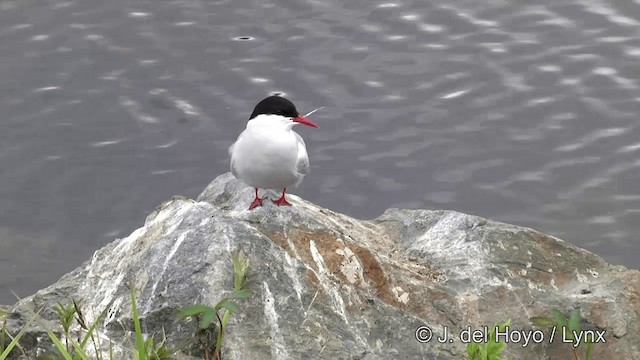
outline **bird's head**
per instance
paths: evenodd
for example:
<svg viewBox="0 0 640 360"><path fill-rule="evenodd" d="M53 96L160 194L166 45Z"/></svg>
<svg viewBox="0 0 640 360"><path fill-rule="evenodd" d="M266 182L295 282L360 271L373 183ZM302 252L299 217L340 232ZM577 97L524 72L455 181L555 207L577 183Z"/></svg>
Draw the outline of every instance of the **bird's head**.
<svg viewBox="0 0 640 360"><path fill-rule="evenodd" d="M258 103L254 109L253 113L251 115L249 121L260 115L276 115L288 118L295 123L298 123L316 128L320 127L303 115L299 114L294 104L285 98L278 96L269 96Z"/></svg>

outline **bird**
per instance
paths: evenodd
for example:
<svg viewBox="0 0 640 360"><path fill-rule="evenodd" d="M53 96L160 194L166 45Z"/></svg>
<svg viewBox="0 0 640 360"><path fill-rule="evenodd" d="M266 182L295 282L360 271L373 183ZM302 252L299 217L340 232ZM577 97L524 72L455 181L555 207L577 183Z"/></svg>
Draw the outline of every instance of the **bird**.
<svg viewBox="0 0 640 360"><path fill-rule="evenodd" d="M309 160L304 140L300 135L292 130L293 126L301 124L316 128L320 127L303 115L299 114L294 104L289 100L281 96L274 95L264 99L256 105L247 123L246 128L229 148L230 164L230 169L233 176L242 182L255 189L255 197L249 207L249 211L264 204L258 193L259 188L282 190L281 198L271 201L278 206L292 206L286 199L286 191L289 187L298 185L309 171Z"/></svg>

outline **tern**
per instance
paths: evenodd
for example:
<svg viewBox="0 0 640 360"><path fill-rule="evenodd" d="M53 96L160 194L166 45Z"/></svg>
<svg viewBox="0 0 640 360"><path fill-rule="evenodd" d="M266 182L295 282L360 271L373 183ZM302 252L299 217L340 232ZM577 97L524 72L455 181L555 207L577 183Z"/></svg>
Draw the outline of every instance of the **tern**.
<svg viewBox="0 0 640 360"><path fill-rule="evenodd" d="M279 206L291 206L285 196L287 188L293 185L298 185L309 170L309 160L304 141L301 136L292 130L293 126L301 124L316 128L320 127L303 115L299 114L294 104L285 98L278 96L270 96L259 102L255 107L247 123L246 128L229 148L231 173L239 180L255 189L255 198L249 207L250 210L262 205L262 199L258 195L258 188L283 190L280 198L272 202ZM317 109L306 115L313 114Z"/></svg>

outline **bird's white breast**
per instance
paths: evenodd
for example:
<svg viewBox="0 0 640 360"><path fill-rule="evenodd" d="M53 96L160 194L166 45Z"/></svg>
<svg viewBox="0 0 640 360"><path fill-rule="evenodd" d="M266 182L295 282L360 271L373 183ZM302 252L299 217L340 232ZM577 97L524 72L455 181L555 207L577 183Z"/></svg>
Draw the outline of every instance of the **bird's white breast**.
<svg viewBox="0 0 640 360"><path fill-rule="evenodd" d="M296 184L303 176L297 172L298 154L298 141L291 128L293 124L290 119L273 115L261 115L248 122L246 130L241 134L231 149L231 165L238 178L250 186L259 188L280 189Z"/></svg>

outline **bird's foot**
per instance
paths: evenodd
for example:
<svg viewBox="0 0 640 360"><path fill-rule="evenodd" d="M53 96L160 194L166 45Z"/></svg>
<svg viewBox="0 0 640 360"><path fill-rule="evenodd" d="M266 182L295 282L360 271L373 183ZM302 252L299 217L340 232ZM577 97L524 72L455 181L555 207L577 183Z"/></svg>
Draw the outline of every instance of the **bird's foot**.
<svg viewBox="0 0 640 360"><path fill-rule="evenodd" d="M287 201L284 195L283 196L276 200L271 201L278 206L292 206L292 204Z"/></svg>
<svg viewBox="0 0 640 360"><path fill-rule="evenodd" d="M251 210L259 206L262 206L263 204L262 199L256 197L250 205L249 210Z"/></svg>

